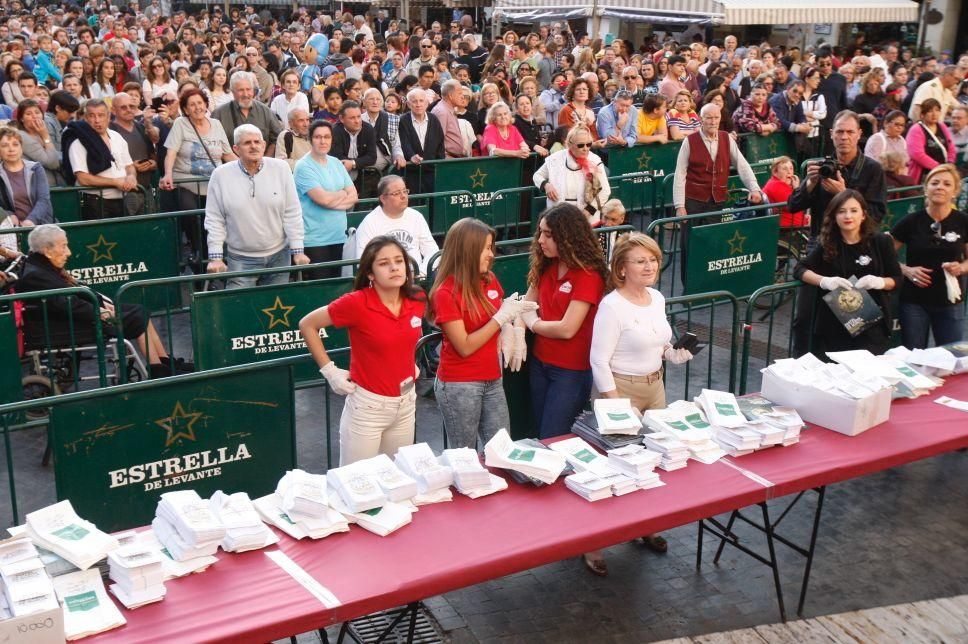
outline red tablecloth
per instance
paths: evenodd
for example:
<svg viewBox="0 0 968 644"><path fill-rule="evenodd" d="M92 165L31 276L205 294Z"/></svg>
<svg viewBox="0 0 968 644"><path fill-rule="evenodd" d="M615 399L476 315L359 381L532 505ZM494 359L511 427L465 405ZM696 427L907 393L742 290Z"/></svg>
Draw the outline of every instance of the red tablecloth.
<svg viewBox="0 0 968 644"><path fill-rule="evenodd" d="M455 493L454 502L421 507L410 525L383 539L359 528L318 541L295 541L284 535L278 547L341 600L341 606L328 610L260 551L234 555L219 554L220 561L204 573L168 582L166 600L124 614L128 625L89 639L94 642L262 642L317 628L573 556L585 552L812 487L837 482L968 445L968 415L933 403L936 393L914 401L895 401L889 422L853 439L818 427L808 430L798 446L771 449L733 460L736 465L772 483L771 487L722 462L707 466L692 461L686 469L661 475L667 486L594 503L586 502L559 483L537 489L510 483L509 490L474 501ZM968 376L947 382L943 392L953 398L968 399Z"/></svg>

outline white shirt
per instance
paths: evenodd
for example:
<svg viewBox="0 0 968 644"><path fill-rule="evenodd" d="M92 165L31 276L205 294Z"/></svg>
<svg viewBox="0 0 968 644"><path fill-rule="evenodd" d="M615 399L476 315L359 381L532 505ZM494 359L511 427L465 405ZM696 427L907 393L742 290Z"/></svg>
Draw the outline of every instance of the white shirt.
<svg viewBox="0 0 968 644"><path fill-rule="evenodd" d="M413 126L421 145L422 150L425 146L425 139L428 131L429 121L427 114L425 114L422 121L417 119L415 115L413 115L412 122Z"/></svg>
<svg viewBox="0 0 968 644"><path fill-rule="evenodd" d="M280 119L284 126L288 128L289 124L288 119L288 112L290 108L295 107L303 109L311 116L312 112L309 108L308 100L305 94L298 91L291 101L287 99L284 93L277 96L273 99L269 109ZM231 95L227 100L231 100Z"/></svg>
<svg viewBox="0 0 968 644"><path fill-rule="evenodd" d="M95 176L114 179L124 179L127 175L126 168L133 164L126 142L120 134L109 129L108 134L110 142L109 146L114 162L105 170ZM73 172L82 172L89 173L86 150L80 141L76 140L71 145L68 152ZM121 199L123 196L120 190L114 188L102 189L93 188L84 192L99 194L106 199Z"/></svg>
<svg viewBox="0 0 968 644"><path fill-rule="evenodd" d="M417 210L407 207L399 217L391 217L385 214L381 205L377 207L365 216L356 233L356 258L360 257L367 243L375 237L383 235L391 236L402 244L408 253L418 264L421 274L425 274L427 261L440 249L432 235L426 220Z"/></svg>
<svg viewBox="0 0 968 644"><path fill-rule="evenodd" d="M664 347L671 342L672 331L665 314L665 299L658 290L648 288L652 303L647 306L639 306L629 301L616 290L604 297L600 303L594 320L590 359L595 387L600 392L616 390L613 374L640 376L651 374L661 368Z"/></svg>

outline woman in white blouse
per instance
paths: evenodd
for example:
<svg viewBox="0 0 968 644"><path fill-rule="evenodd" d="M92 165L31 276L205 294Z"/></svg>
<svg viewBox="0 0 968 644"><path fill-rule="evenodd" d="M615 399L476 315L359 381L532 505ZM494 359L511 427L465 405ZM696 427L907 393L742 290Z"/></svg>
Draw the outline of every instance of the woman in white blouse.
<svg viewBox="0 0 968 644"><path fill-rule="evenodd" d="M604 203L610 199L610 189L605 166L600 157L590 150L595 139L589 127L583 124L579 124L570 130L566 138L566 149L551 154L545 158L544 163L535 174L533 179L536 186L547 195L547 203L548 207L561 202L573 203L584 211L591 225L597 225L600 221L600 211Z"/></svg>
<svg viewBox="0 0 968 644"><path fill-rule="evenodd" d="M613 250L609 280L612 291L601 300L594 322L590 359L595 387L602 398L630 398L633 407L641 411L666 407L666 401L662 373L663 359L680 365L693 357L688 350L671 348L672 330L667 320L663 295L651 286L658 280L662 260L660 247L652 238L642 233L634 232L619 238Z"/></svg>
<svg viewBox="0 0 968 644"><path fill-rule="evenodd" d="M671 344L672 330L667 320L663 295L652 287L658 279L662 262L661 248L651 237L638 231L619 237L614 247L610 264L609 285L612 290L600 301L594 322L590 356L595 391L601 398L628 398L638 411L666 408L666 401L662 370L664 360L679 365L694 357L687 349L674 349ZM641 545L660 554L667 551L667 542L662 536L653 534L640 538ZM586 559L594 559L600 552L586 554Z"/></svg>

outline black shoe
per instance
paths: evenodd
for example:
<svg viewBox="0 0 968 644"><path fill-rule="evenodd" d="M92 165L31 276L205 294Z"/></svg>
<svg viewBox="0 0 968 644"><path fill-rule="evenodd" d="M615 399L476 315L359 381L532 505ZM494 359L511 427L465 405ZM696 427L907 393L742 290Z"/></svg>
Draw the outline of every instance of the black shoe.
<svg viewBox="0 0 968 644"><path fill-rule="evenodd" d="M149 364L149 379L156 379L168 377L177 374L172 372L171 368L167 365L163 364Z"/></svg>
<svg viewBox="0 0 968 644"><path fill-rule="evenodd" d="M194 363L188 362L181 358L177 358L173 359L169 357L160 358L162 364L167 368L174 367L175 373L193 373L195 369Z"/></svg>

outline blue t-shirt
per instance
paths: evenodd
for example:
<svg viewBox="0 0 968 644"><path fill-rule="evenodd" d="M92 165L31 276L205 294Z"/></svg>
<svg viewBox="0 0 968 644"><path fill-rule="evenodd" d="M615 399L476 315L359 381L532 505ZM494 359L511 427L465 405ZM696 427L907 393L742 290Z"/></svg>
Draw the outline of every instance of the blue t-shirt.
<svg viewBox="0 0 968 644"><path fill-rule="evenodd" d="M337 191L352 186L352 180L340 160L332 156L327 156L327 162L324 166L313 160L308 153L296 163L294 169L294 180L302 209L305 235L304 246L313 247L341 244L346 241L347 216L345 211L333 210L320 206L309 197L308 192L315 188L321 188L326 191Z"/></svg>

